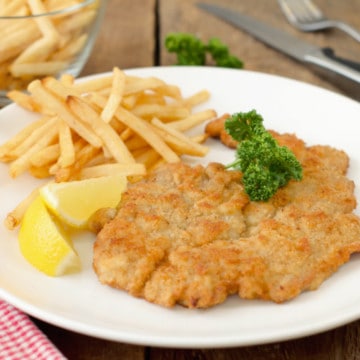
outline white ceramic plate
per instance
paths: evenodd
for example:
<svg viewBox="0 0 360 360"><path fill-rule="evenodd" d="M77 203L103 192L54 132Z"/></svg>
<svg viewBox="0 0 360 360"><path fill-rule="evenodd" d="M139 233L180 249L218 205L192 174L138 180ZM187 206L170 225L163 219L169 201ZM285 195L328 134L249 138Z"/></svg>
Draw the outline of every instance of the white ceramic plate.
<svg viewBox="0 0 360 360"><path fill-rule="evenodd" d="M49 278L31 267L22 257L18 249L16 232L8 232L1 223L0 228L0 297L35 317L70 330L106 339L130 343L156 346L197 348L247 345L278 341L313 334L347 323L360 317L360 256L356 255L316 291L304 293L292 301L280 305L262 301L246 301L234 296L221 305L205 310L191 310L180 307L166 309L132 297L125 293L99 284L91 266L93 236L86 234L79 235L74 241L83 261L83 271L78 274L56 278ZM295 132L309 144L329 144L347 151L351 158L350 177L360 185L360 144L359 140L360 120L360 104L347 98L313 86L287 79L248 71L207 68L162 67L132 70L128 72L141 76L156 76L180 86L186 96L202 89L209 89L212 95L211 100L203 107L216 109L219 113L245 111L256 109L265 118L265 126L283 132ZM15 180L9 179L7 166L0 163L0 216L1 220L38 183L26 175ZM0 111L0 142L1 144L34 116L16 106L12 105ZM204 162L211 160L229 162L233 157L233 152L211 141L211 152Z"/></svg>

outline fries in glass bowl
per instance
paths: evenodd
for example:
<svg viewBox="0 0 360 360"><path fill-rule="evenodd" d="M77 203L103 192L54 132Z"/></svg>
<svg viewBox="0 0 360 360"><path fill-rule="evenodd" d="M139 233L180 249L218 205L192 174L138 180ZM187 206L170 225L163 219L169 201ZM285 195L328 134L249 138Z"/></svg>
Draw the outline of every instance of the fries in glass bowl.
<svg viewBox="0 0 360 360"><path fill-rule="evenodd" d="M58 76L65 73L77 76L81 71L92 49L105 10L106 0L62 0L0 0L0 64L0 107L7 105L10 101L6 95L9 90L25 90L30 82L35 79L47 76Z"/></svg>

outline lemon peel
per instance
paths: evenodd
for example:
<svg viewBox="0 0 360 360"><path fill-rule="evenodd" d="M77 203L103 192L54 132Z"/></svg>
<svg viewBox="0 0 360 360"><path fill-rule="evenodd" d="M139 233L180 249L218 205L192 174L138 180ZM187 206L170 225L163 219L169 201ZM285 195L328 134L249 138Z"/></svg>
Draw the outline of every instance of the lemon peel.
<svg viewBox="0 0 360 360"><path fill-rule="evenodd" d="M107 176L82 180L59 183L50 183L44 186L40 190L40 195L45 203L51 211L65 223L70 226L77 228L85 228L90 217L96 210L106 207L116 207L121 199L121 195L126 187L127 181L125 176L119 175Z"/></svg>
<svg viewBox="0 0 360 360"><path fill-rule="evenodd" d="M58 222L49 212L39 195L29 206L23 217L18 236L20 251L26 260L36 268L42 272L50 276L59 276L68 273L79 271L81 267L80 260L76 252L73 248L70 238L67 234L62 226Z"/></svg>

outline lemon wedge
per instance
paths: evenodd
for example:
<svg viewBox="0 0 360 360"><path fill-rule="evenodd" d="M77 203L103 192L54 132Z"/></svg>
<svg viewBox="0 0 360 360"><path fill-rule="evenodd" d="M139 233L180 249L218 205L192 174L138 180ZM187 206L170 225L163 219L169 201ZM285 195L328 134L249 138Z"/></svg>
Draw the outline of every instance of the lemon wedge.
<svg viewBox="0 0 360 360"><path fill-rule="evenodd" d="M61 225L52 217L39 195L30 205L24 215L18 235L20 250L25 259L37 269L50 276L59 276L68 273L78 271L81 267L80 260L76 252L73 248L70 239Z"/></svg>
<svg viewBox="0 0 360 360"><path fill-rule="evenodd" d="M121 199L121 195L125 189L127 184L127 178L122 175L107 176L82 180L59 183L50 183L44 186L40 190L40 194L43 200L50 210L65 223L70 226L77 228L82 228L86 227L89 217L98 209L106 207L116 207Z"/></svg>

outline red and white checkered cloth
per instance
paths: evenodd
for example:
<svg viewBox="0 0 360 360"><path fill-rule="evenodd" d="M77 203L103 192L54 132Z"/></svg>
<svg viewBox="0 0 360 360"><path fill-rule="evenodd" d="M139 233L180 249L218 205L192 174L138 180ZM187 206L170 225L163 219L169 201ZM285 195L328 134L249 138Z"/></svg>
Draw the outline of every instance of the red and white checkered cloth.
<svg viewBox="0 0 360 360"><path fill-rule="evenodd" d="M59 351L31 320L28 316L4 301L0 300L0 359L3 360L67 360Z"/></svg>

